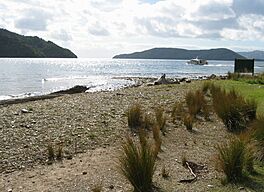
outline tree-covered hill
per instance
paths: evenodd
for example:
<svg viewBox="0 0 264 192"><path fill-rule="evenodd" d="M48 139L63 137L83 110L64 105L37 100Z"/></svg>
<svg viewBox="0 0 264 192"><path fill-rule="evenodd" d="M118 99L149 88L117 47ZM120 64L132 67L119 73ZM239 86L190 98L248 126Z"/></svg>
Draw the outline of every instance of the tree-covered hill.
<svg viewBox="0 0 264 192"><path fill-rule="evenodd" d="M74 53L67 49L61 47L50 41L46 41L38 37L34 36L35 37L29 36L25 36L14 33L4 29L0 29L0 57L11 57L32 58L77 58L77 57Z"/></svg>
<svg viewBox="0 0 264 192"><path fill-rule="evenodd" d="M114 56L113 58L126 59L184 59L184 60L188 59L192 59L198 57L202 59L213 60L233 60L236 58L244 58L244 57L237 53L229 49L224 48L220 48L207 50L190 50L175 48L152 48L154 49L146 50L141 52L137 52L129 54L123 54Z"/></svg>

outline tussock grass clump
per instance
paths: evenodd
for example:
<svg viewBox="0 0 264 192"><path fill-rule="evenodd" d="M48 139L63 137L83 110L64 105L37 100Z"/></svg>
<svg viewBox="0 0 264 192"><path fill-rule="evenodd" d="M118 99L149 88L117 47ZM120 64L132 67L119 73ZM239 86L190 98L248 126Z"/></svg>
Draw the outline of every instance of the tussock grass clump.
<svg viewBox="0 0 264 192"><path fill-rule="evenodd" d="M202 86L202 91L205 95L209 90L210 92L211 87L213 83L209 81L205 81Z"/></svg>
<svg viewBox="0 0 264 192"><path fill-rule="evenodd" d="M228 79L234 80L237 81L241 81L251 84L264 84L264 73L261 73L253 76L251 75L242 74L238 73L234 73L228 72Z"/></svg>
<svg viewBox="0 0 264 192"><path fill-rule="evenodd" d="M102 184L98 184L92 188L91 191L94 192L102 192L103 190Z"/></svg>
<svg viewBox="0 0 264 192"><path fill-rule="evenodd" d="M217 168L225 174L227 182L231 182L234 183L240 181L243 177L243 172L246 162L246 156L245 158L246 152L246 144L241 139L237 138L231 138L228 144L218 145L217 148L218 152L217 159Z"/></svg>
<svg viewBox="0 0 264 192"><path fill-rule="evenodd" d="M156 121L157 125L161 131L164 136L166 133L165 124L166 126L166 118L164 114L164 109L160 107L158 107L157 109L156 107L155 113Z"/></svg>
<svg viewBox="0 0 264 192"><path fill-rule="evenodd" d="M140 104L136 103L129 107L127 114L128 118L128 126L133 129L141 127L143 123L143 115L142 108Z"/></svg>
<svg viewBox="0 0 264 192"><path fill-rule="evenodd" d="M264 116L260 116L252 123L251 128L253 130L253 134L252 134L254 141L255 139L256 151L256 159L262 162L264 162Z"/></svg>
<svg viewBox="0 0 264 192"><path fill-rule="evenodd" d="M206 103L206 101L203 92L200 90L194 91L196 92L189 91L185 97L185 99L188 109L189 113L193 116L195 116L199 113L200 113L203 108L205 107Z"/></svg>
<svg viewBox="0 0 264 192"><path fill-rule="evenodd" d="M183 118L184 125L185 125L188 131L192 131L194 118L193 117L192 115L188 114L186 114Z"/></svg>
<svg viewBox="0 0 264 192"><path fill-rule="evenodd" d="M56 159L58 160L62 160L63 158L63 145L62 144L58 144L57 148Z"/></svg>
<svg viewBox="0 0 264 192"><path fill-rule="evenodd" d="M161 172L162 177L165 179L169 178L169 171L170 170L166 169L165 165L163 165Z"/></svg>
<svg viewBox="0 0 264 192"><path fill-rule="evenodd" d="M213 106L217 114L222 120L225 125L229 131L234 132L240 132L244 130L250 122L256 118L256 109L257 107L256 102L252 101L246 100L235 91L234 89L229 92L227 92L218 87L213 86L212 88L213 102Z"/></svg>
<svg viewBox="0 0 264 192"><path fill-rule="evenodd" d="M48 153L48 161L52 162L53 161L55 160L55 152L53 146L53 144L52 143L48 143L47 149Z"/></svg>
<svg viewBox="0 0 264 192"><path fill-rule="evenodd" d="M182 102L176 102L173 106L171 116L174 124L175 122L176 119L180 120L185 112L185 110Z"/></svg>
<svg viewBox="0 0 264 192"><path fill-rule="evenodd" d="M155 123L151 116L149 114L145 114L143 120L143 124L142 128L146 130L151 130Z"/></svg>
<svg viewBox="0 0 264 192"><path fill-rule="evenodd" d="M156 157L161 150L161 148L162 140L160 134L160 128L157 126L153 126L152 130L154 142L155 146L154 144L154 151L156 155Z"/></svg>
<svg viewBox="0 0 264 192"><path fill-rule="evenodd" d="M121 172L134 188L134 192L145 192L152 191L152 180L155 169L155 165L156 155L153 149L149 144L146 139L142 139L139 145L135 144L131 138L127 137L126 141L122 146L122 153L120 157L119 158L119 169Z"/></svg>

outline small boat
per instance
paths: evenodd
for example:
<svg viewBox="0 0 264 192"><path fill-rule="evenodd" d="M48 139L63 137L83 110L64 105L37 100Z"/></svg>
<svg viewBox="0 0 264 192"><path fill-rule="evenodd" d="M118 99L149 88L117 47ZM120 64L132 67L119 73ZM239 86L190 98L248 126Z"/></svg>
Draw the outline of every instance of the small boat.
<svg viewBox="0 0 264 192"><path fill-rule="evenodd" d="M208 64L208 61L204 59L198 59L198 57L194 58L196 59L192 59L186 62L189 64L202 65L204 65Z"/></svg>

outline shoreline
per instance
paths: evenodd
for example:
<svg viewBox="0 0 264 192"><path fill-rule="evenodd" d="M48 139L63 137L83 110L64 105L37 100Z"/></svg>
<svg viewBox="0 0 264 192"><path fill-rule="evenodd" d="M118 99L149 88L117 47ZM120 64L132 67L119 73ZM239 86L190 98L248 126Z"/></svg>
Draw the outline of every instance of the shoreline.
<svg viewBox="0 0 264 192"><path fill-rule="evenodd" d="M83 93L87 91L92 87L88 87L80 85L75 85L75 86L68 89L58 90L60 91L53 92L46 94L34 96L30 96L18 98L13 98L0 100L0 106L4 106L9 105L23 103L33 101L43 100L57 98L55 97L60 97L64 95L70 94L74 94ZM126 87L121 87L117 89L111 90L105 90L93 91L96 92L109 92L117 90L124 89L132 87L136 87L144 85L150 85L150 84L155 82L158 78L148 77L112 77L112 79L120 79L132 81L134 82L134 84L125 86ZM227 75L221 75L217 76L213 74L209 75L199 76L191 78L187 77L177 78L165 78L173 82L182 82L192 80L190 81L215 79L225 79Z"/></svg>

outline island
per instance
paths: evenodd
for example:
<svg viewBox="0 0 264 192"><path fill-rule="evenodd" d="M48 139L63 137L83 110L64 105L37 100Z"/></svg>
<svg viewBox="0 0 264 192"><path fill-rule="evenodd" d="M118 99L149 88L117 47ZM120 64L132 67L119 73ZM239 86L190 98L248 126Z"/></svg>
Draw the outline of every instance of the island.
<svg viewBox="0 0 264 192"><path fill-rule="evenodd" d="M178 59L182 59L183 60L196 58L196 57L209 60L233 60L237 58L245 58L245 57L229 49L225 48L220 48L205 50L191 50L175 48L154 48L152 49L146 50L141 52L137 52L129 54L123 54L117 55L112 58L117 59Z"/></svg>
<svg viewBox="0 0 264 192"><path fill-rule="evenodd" d="M0 57L15 58L77 58L77 57L73 52L68 49L63 48L50 41L46 41L36 36L25 36L14 33L9 31L5 29L0 29Z"/></svg>

